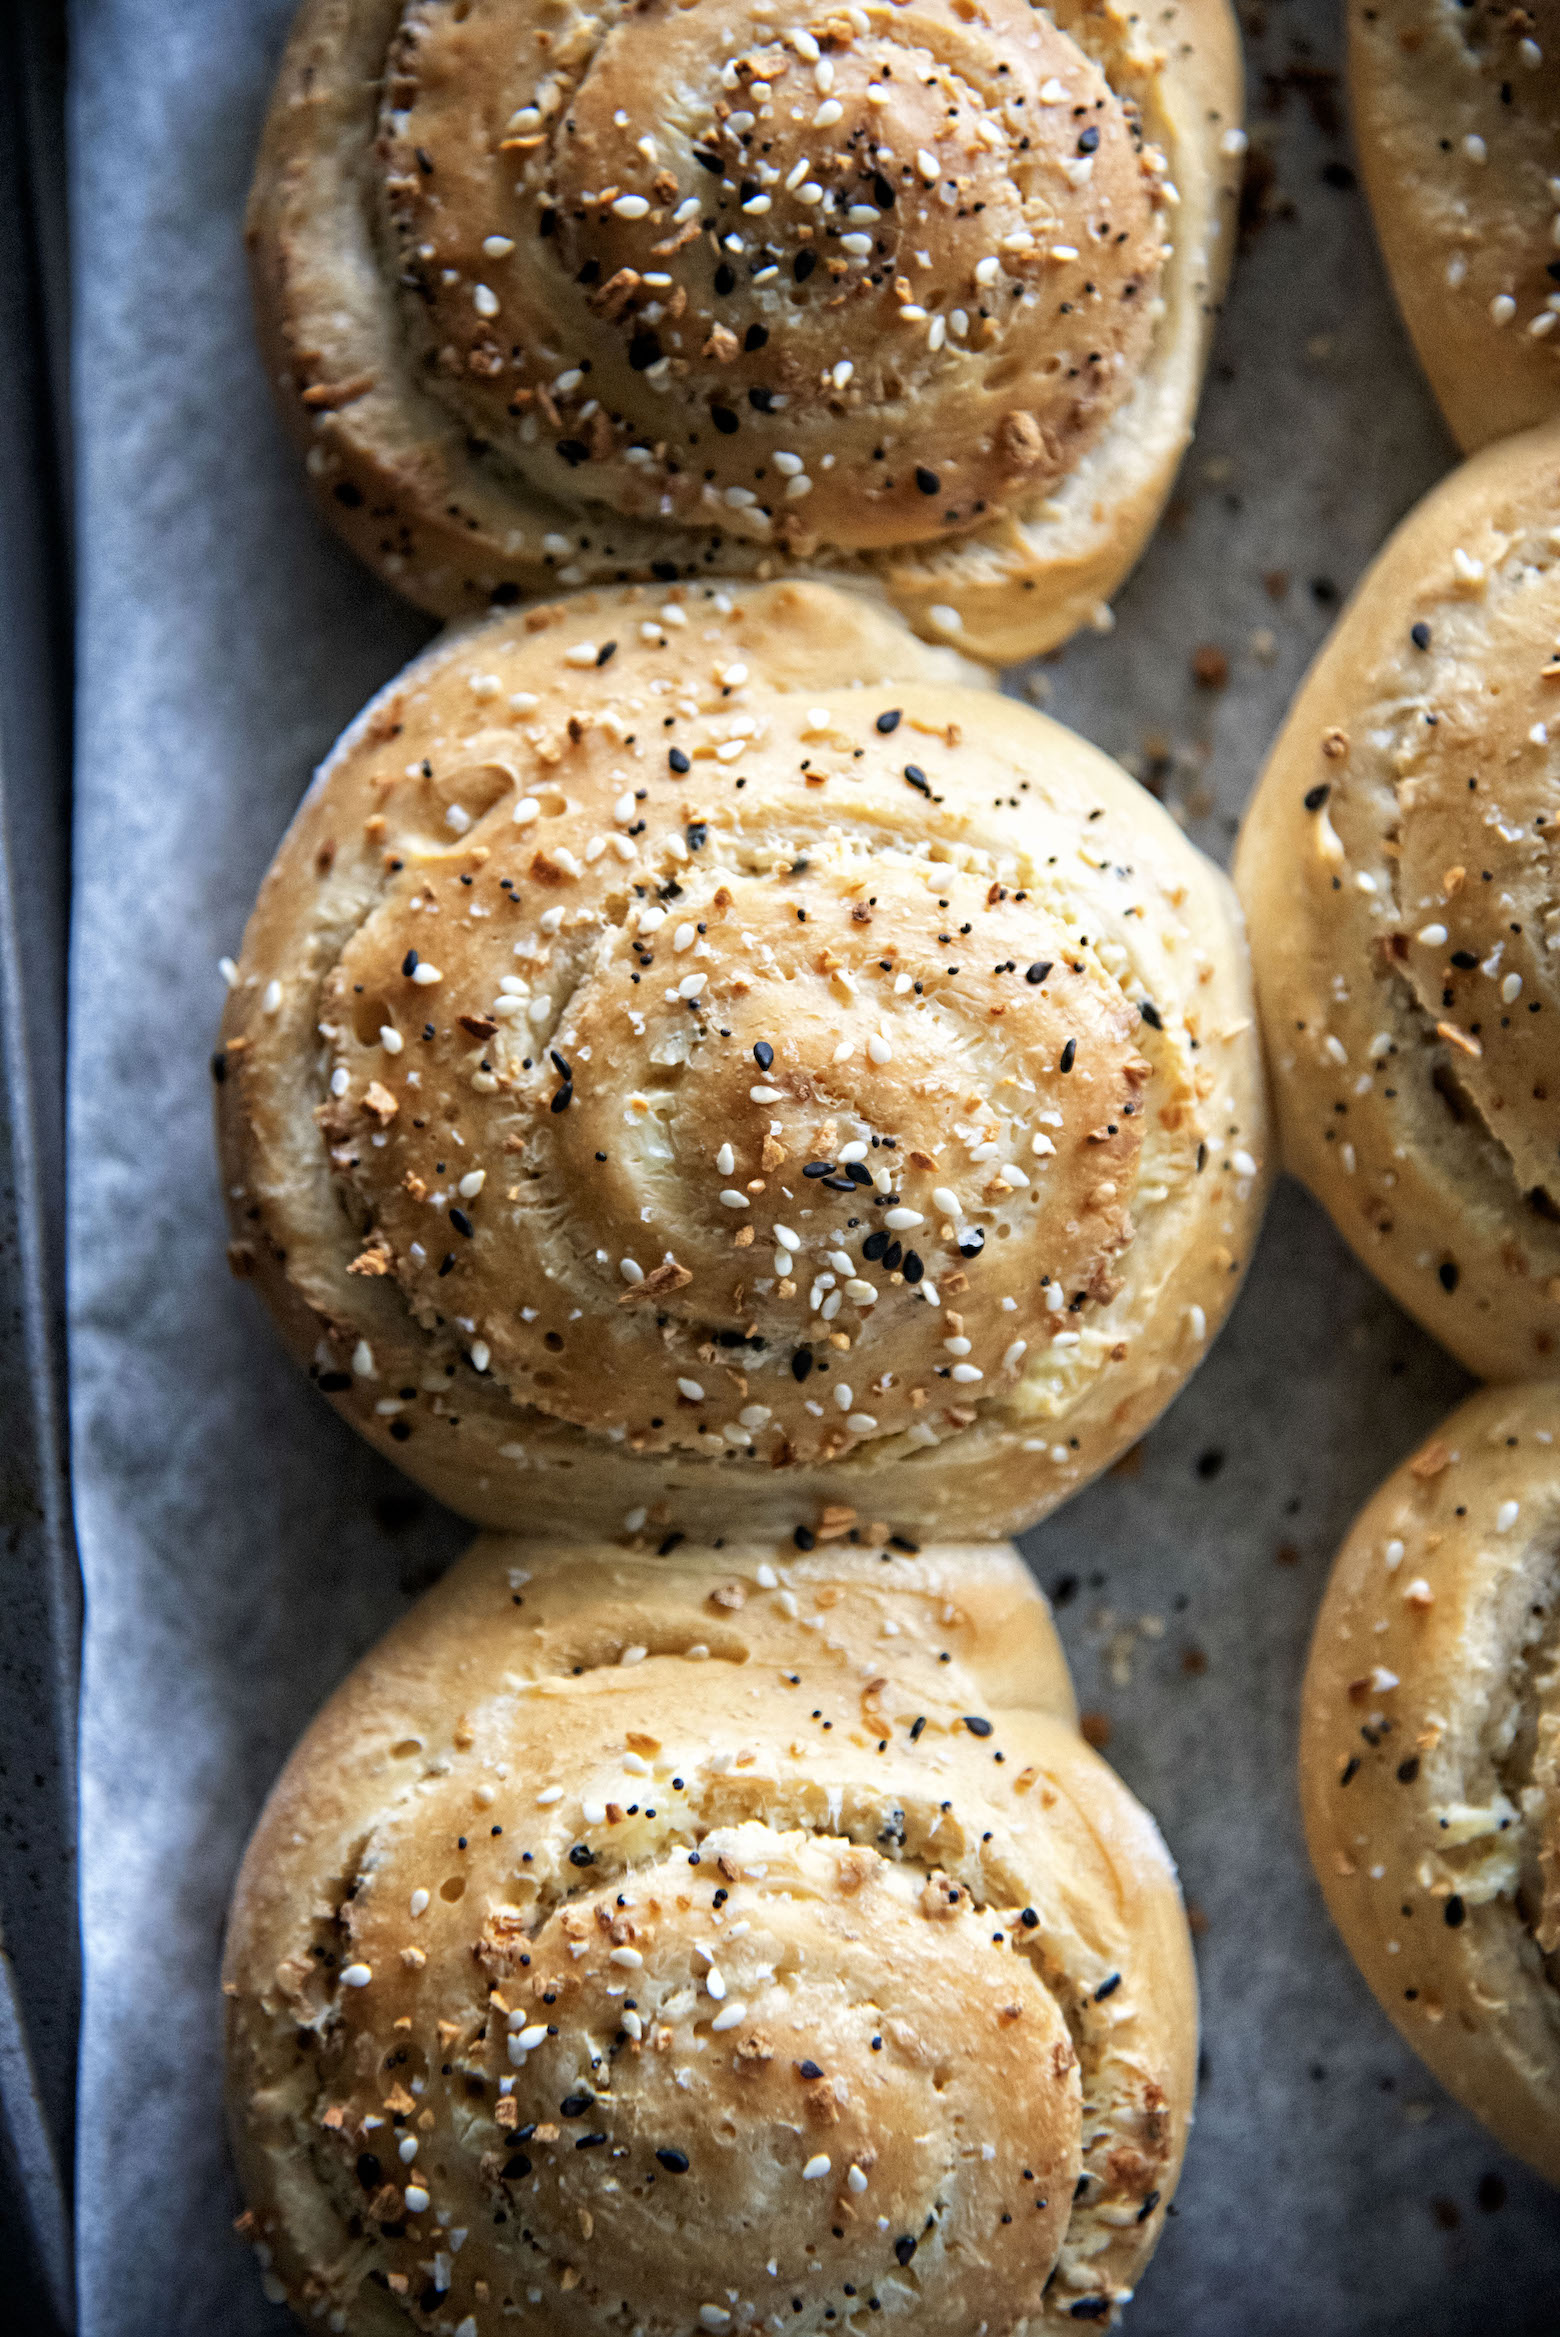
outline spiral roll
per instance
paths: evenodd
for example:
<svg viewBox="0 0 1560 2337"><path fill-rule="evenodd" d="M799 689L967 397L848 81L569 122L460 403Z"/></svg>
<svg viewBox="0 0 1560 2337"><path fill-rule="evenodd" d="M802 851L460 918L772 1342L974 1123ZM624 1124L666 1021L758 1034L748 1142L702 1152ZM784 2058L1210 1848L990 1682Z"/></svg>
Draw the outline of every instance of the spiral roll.
<svg viewBox="0 0 1560 2337"><path fill-rule="evenodd" d="M1560 1163L1550 1098L1560 1092L1560 984L1556 981L1553 836L1560 811L1560 565L1560 432L1552 427L1487 448L1412 511L1366 575L1299 695L1251 804L1237 858L1287 1163L1323 1201L1343 1235L1407 1310L1482 1378L1546 1377L1560 1368Z"/></svg>
<svg viewBox="0 0 1560 2337"><path fill-rule="evenodd" d="M998 662L1048 645L1081 623L1136 558L1186 441L1223 267L1230 153L1238 143L1239 69L1225 0L1183 0L1162 23L1073 1L1039 14L1022 0L883 0L816 12L783 0L658 0L556 9L496 0L311 0L291 38L260 160L249 220L262 340L329 517L390 580L441 615L549 586L787 566L844 567L876 581L924 630Z"/></svg>
<svg viewBox="0 0 1560 2337"><path fill-rule="evenodd" d="M922 2333L1110 2324L1158 2239L1185 2146L1196 2051L1195 1982L1173 1870L1152 1822L1074 1730L1070 1688L1044 1605L1012 1551L682 1551L665 1560L485 1539L350 1677L295 1752L263 1816L237 1884L226 1953L229 2108L247 2215L269 2286L311 2325L354 2332L643 2329L649 2337L898 2325Z"/></svg>
<svg viewBox="0 0 1560 2337"><path fill-rule="evenodd" d="M1223 882L1116 767L1038 715L944 680L948 664L862 600L796 585L666 596L586 596L454 638L423 657L368 710L324 767L264 886L238 971L215 1067L236 1268L255 1277L324 1391L404 1466L477 1522L539 1532L720 1532L735 1518L814 1533L881 1521L999 1533L1054 1504L1140 1432L1198 1361L1248 1257L1264 1193L1262 1102L1240 937Z"/></svg>
<svg viewBox="0 0 1560 2337"><path fill-rule="evenodd" d="M1560 1566L1560 1473L1556 1459L1560 1401L1548 1383L1478 1394L1385 1483L1353 1527L1337 1559L1318 1618L1304 1690L1300 1770L1308 1845L1332 1916L1383 2009L1451 2093L1551 2183L1560 2183Z"/></svg>

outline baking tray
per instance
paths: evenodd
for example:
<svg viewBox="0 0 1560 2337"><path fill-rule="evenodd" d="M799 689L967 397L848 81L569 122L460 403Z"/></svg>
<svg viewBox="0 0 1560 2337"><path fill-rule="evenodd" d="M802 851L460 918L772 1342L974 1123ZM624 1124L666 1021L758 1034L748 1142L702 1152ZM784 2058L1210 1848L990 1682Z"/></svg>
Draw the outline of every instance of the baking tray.
<svg viewBox="0 0 1560 2337"><path fill-rule="evenodd" d="M64 497L63 39L56 13L21 5L0 19L0 815L0 1525L0 2035L0 2317L8 2331L57 2333L74 2326L69 2203L79 1977L75 1909L75 1735L80 1599L65 1476L62 1308L63 1080L69 791L69 589Z"/></svg>
<svg viewBox="0 0 1560 2337"><path fill-rule="evenodd" d="M233 1863L286 1746L350 1662L465 1540L464 1531L353 1439L291 1372L247 1290L225 1278L204 1079L220 953L234 949L253 888L315 756L426 632L318 530L271 415L248 324L237 233L244 187L289 0L79 0L73 78L82 582L72 1065L72 1389L77 1521L89 1596L81 1765L86 1968L77 2256L83 2331L94 2337L282 2337L228 2220L236 2206L221 2140L217 1944ZM1459 2337L1472 2327L1555 2337L1560 2274L1557 2202L1446 2099L1383 2020L1330 1928L1304 1858L1292 1779L1300 1667L1326 1568L1353 1509L1467 1384L1360 1270L1304 1195L1281 1189L1234 1319L1190 1388L1127 1462L1025 1540L1112 1758L1164 1824L1192 1905L1205 2007L1203 2087L1178 2208L1126 2326L1133 2337ZM1383 287L1341 120L1336 0L1283 0L1246 11L1252 145L1243 252L1197 432L1165 524L1104 631L1011 680L1125 761L1199 841L1223 857L1265 749L1339 602L1390 525L1453 459Z"/></svg>

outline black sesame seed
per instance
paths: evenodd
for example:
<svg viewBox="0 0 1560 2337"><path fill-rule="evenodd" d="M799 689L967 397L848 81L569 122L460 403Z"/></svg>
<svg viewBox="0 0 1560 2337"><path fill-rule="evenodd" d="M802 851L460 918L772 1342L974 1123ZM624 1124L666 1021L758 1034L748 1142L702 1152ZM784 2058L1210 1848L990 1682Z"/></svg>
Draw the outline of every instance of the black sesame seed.
<svg viewBox="0 0 1560 2337"><path fill-rule="evenodd" d="M816 1545L816 1534L806 1526L797 1526L793 1532L793 1542L800 1551L811 1551Z"/></svg>
<svg viewBox="0 0 1560 2337"><path fill-rule="evenodd" d="M1446 1260L1438 1268L1438 1278L1444 1290L1449 1294L1456 1292L1460 1278L1460 1269L1454 1261Z"/></svg>
<svg viewBox="0 0 1560 2337"><path fill-rule="evenodd" d="M594 1855L588 1845L583 1843L575 1843L568 1853L570 1863L578 1868L584 1868L594 1864Z"/></svg>
<svg viewBox="0 0 1560 2337"><path fill-rule="evenodd" d="M830 1161L816 1160L805 1164L803 1171L804 1177L810 1179L824 1178L833 1174L834 1163Z"/></svg>
<svg viewBox="0 0 1560 2337"><path fill-rule="evenodd" d="M792 264L793 279L798 283L805 282L815 270L817 263L817 254L809 248L803 248L797 252Z"/></svg>
<svg viewBox="0 0 1560 2337"><path fill-rule="evenodd" d="M824 2073L820 2065L810 2059L805 2059L797 2065L799 2074L804 2081L814 2081L822 2078Z"/></svg>
<svg viewBox="0 0 1560 2337"><path fill-rule="evenodd" d="M1077 149L1080 155L1092 154L1097 150L1099 143L1099 130L1091 125L1082 131L1077 142Z"/></svg>
<svg viewBox="0 0 1560 2337"><path fill-rule="evenodd" d="M687 774L691 767L690 757L680 747L672 746L668 752L668 763L672 772L679 775Z"/></svg>
<svg viewBox="0 0 1560 2337"><path fill-rule="evenodd" d="M924 1263L918 1253L911 1250L906 1252L903 1265L903 1271L906 1282L914 1285L920 1282L924 1275Z"/></svg>
<svg viewBox="0 0 1560 2337"><path fill-rule="evenodd" d="M867 1237L862 1244L862 1253L864 1258L873 1262L882 1259L889 1246L890 1237L886 1231L878 1230Z"/></svg>
<svg viewBox="0 0 1560 2337"><path fill-rule="evenodd" d="M369 2192L377 2189L383 2180L380 2160L372 2152L363 2152L357 2157L355 2170L360 2186Z"/></svg>
<svg viewBox="0 0 1560 2337"><path fill-rule="evenodd" d="M923 770L914 764L907 764L904 768L904 778L912 787L929 799L931 795L930 785Z"/></svg>
<svg viewBox="0 0 1560 2337"><path fill-rule="evenodd" d="M1410 629L1410 638L1414 646L1421 651L1427 651L1431 643L1431 631L1429 625L1422 620L1412 625Z"/></svg>
<svg viewBox="0 0 1560 2337"><path fill-rule="evenodd" d="M875 726L879 734L890 735L897 729L902 718L901 709L894 708L883 711L877 716Z"/></svg>
<svg viewBox="0 0 1560 2337"><path fill-rule="evenodd" d="M638 371L644 371L657 362L662 354L661 345L658 334L653 331L642 330L633 334L629 343L628 358L631 369Z"/></svg>
<svg viewBox="0 0 1560 2337"><path fill-rule="evenodd" d="M532 2161L524 2151L517 2151L507 2159L502 2169L502 2179L509 2181L518 2180L530 2175L533 2170Z"/></svg>
<svg viewBox="0 0 1560 2337"><path fill-rule="evenodd" d="M618 645L615 640L610 640L601 646L596 655L595 662L596 668L600 669L610 662L611 658L615 655Z"/></svg>
<svg viewBox="0 0 1560 2337"><path fill-rule="evenodd" d="M940 492L941 483L939 474L923 464L915 469L915 483L919 491L925 496L934 496Z"/></svg>
<svg viewBox="0 0 1560 2337"><path fill-rule="evenodd" d="M316 1384L322 1392L329 1394L344 1392L351 1386L351 1375L338 1371L329 1371L320 1373Z"/></svg>
<svg viewBox="0 0 1560 2337"><path fill-rule="evenodd" d="M1044 982L1052 968L1054 961L1035 961L1027 967L1025 979L1030 985L1038 985Z"/></svg>
<svg viewBox="0 0 1560 2337"><path fill-rule="evenodd" d="M983 1251L985 1244L985 1234L980 1228L969 1227L959 1233L957 1244L960 1254L967 1258L973 1258Z"/></svg>
<svg viewBox="0 0 1560 2337"><path fill-rule="evenodd" d="M986 1718L979 1716L964 1715L965 1725L971 1734L979 1738L989 1738L993 1732L993 1724Z"/></svg>
<svg viewBox="0 0 1560 2337"><path fill-rule="evenodd" d="M1340 1785L1346 1787L1358 1772L1361 1764L1358 1756L1351 1756L1345 1766L1340 1778Z"/></svg>
<svg viewBox="0 0 1560 2337"><path fill-rule="evenodd" d="M1330 783L1321 782L1308 789L1303 798L1304 808L1310 812L1319 811L1328 801L1330 794Z"/></svg>
<svg viewBox="0 0 1560 2337"><path fill-rule="evenodd" d="M902 2235L894 2241L893 2253L901 2267L908 2267L917 2252L918 2243L916 2237L909 2235Z"/></svg>
<svg viewBox="0 0 1560 2337"><path fill-rule="evenodd" d="M811 1347L803 1346L795 1350L791 1359L792 1377L799 1383L805 1382L811 1373L814 1365L814 1357Z"/></svg>
<svg viewBox="0 0 1560 2337"><path fill-rule="evenodd" d="M761 1070L767 1073L772 1067L774 1059L774 1050L770 1043L761 1040L755 1043L752 1051L756 1062Z"/></svg>
<svg viewBox="0 0 1560 2337"><path fill-rule="evenodd" d="M740 426L740 418L736 412L726 407L714 406L711 410L711 419L718 432L729 435L736 433Z"/></svg>
<svg viewBox="0 0 1560 2337"><path fill-rule="evenodd" d="M755 322L749 325L744 337L744 350L750 353L763 348L769 339L768 329L760 323Z"/></svg>
<svg viewBox="0 0 1560 2337"><path fill-rule="evenodd" d="M451 1206L449 1213L450 1222L456 1231L466 1238L474 1238L474 1230L471 1220L464 1210Z"/></svg>
<svg viewBox="0 0 1560 2337"><path fill-rule="evenodd" d="M1070 1038L1063 1047L1058 1066L1060 1072L1069 1073L1074 1066L1076 1058L1076 1040Z"/></svg>
<svg viewBox="0 0 1560 2337"><path fill-rule="evenodd" d="M1456 1929L1462 1926L1466 1917L1466 1907L1462 1897L1454 1893L1446 1901L1444 1909L1444 1922L1448 1928Z"/></svg>
<svg viewBox="0 0 1560 2337"><path fill-rule="evenodd" d="M1420 1770L1420 1761L1418 1755L1410 1755L1398 1765L1396 1773L1399 1782L1410 1785L1417 1780Z"/></svg>
<svg viewBox="0 0 1560 2337"><path fill-rule="evenodd" d="M1121 1974L1117 1972L1108 1977L1094 1992L1094 2001L1098 2003L1107 2000L1121 1985Z"/></svg>
<svg viewBox="0 0 1560 2337"><path fill-rule="evenodd" d="M403 959L401 967L402 975L409 978L415 974L419 963L419 957L416 949L409 949Z"/></svg>
<svg viewBox="0 0 1560 2337"><path fill-rule="evenodd" d="M684 2173L688 2171L690 2163L687 2154L677 2148L668 2147L657 2149L655 2156L660 2165L668 2171L674 2173Z"/></svg>

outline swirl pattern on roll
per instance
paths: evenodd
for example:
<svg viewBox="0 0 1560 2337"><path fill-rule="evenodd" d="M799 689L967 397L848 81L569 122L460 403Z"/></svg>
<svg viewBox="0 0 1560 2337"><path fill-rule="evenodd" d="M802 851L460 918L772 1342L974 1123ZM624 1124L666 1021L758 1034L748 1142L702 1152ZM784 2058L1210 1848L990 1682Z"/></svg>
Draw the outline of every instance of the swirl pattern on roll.
<svg viewBox="0 0 1560 2337"><path fill-rule="evenodd" d="M1380 1488L1340 1550L1317 1622L1302 1704L1301 1782L1310 1852L1332 1915L1383 2008L1448 2089L1551 2182L1560 2183L1560 1541L1560 1399L1549 1384L1485 1391L1465 1404Z"/></svg>
<svg viewBox="0 0 1560 2337"><path fill-rule="evenodd" d="M821 13L774 0L672 0L541 10L509 0L315 0L294 31L258 174L251 221L262 327L331 514L393 580L445 614L506 588L689 573L761 561L871 563L934 635L962 629L962 595L1010 588L993 624L969 628L977 655L1018 654L1003 628L1026 625L1031 650L1073 628L1135 556L1187 430L1223 256L1219 218L1240 86L1223 0L1182 0L1153 36L1128 12L1068 4L1041 14L1020 0L876 0Z"/></svg>
<svg viewBox="0 0 1560 2337"><path fill-rule="evenodd" d="M1321 654L1282 731L1249 812L1237 860L1288 1163L1317 1193L1368 1266L1472 1371L1495 1379L1560 1371L1560 1175L1551 1099L1560 1089L1560 982L1556 979L1555 843L1560 810L1560 730L1555 695L1560 634L1560 430L1550 426L1486 450L1425 497L1379 555Z"/></svg>
<svg viewBox="0 0 1560 2337"><path fill-rule="evenodd" d="M391 688L327 767L266 885L229 1013L220 1095L238 1251L283 1310L309 1305L299 1342L351 1415L469 1514L518 1526L542 1502L550 1530L650 1523L637 1507L701 1532L724 1499L784 1526L835 1500L925 1523L939 1501L937 1456L962 1455L960 1496L998 1528L1049 1503L1137 1432L1194 1364L1235 1283L1261 1203L1261 1108L1239 940L1219 880L1116 768L1053 726L988 694L906 679L841 688L846 675L936 663L866 605L795 585L763 593L561 604L440 647ZM592 1482L546 1482L588 1449Z"/></svg>
<svg viewBox="0 0 1560 2337"><path fill-rule="evenodd" d="M984 1548L904 1558L686 1551L667 1562L484 1542L338 1693L291 1761L246 1857L228 1937L229 2101L251 2236L277 2289L304 2315L350 2331L432 2326L665 2333L869 2328L880 2316L925 2333L1111 2323L1155 2244L1180 2171L1196 2052L1194 1979L1173 1871L1152 1823L1074 1730L1064 1664L1016 1554Z"/></svg>

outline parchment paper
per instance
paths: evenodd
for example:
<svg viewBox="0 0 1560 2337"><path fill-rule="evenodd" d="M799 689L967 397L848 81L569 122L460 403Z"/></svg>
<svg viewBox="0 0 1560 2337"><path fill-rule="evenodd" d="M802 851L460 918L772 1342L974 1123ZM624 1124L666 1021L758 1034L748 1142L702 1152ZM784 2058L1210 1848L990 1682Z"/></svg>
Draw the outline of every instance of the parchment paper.
<svg viewBox="0 0 1560 2337"><path fill-rule="evenodd" d="M86 2012L81 2068L80 2275L87 2337L242 2337L283 2327L229 2225L236 2203L222 2145L216 1967L225 1897L246 1830L290 1741L346 1667L465 1540L465 1530L365 1452L286 1365L252 1296L228 1280L209 1126L207 1057L220 998L217 971L314 759L425 633L316 528L272 418L249 329L238 220L288 0L80 0L74 11L73 187L82 608L71 1082L71 1273L75 1488L89 1604L81 1748ZM1460 1375L1350 1263L1315 1208L1282 1191L1235 1320L1194 1385L1126 1467L1029 1538L1033 1564L1056 1594L1084 1705L1110 1716L1113 1759L1163 1821L1197 1913L1207 2036L1200 2110L1177 2214L1127 2324L1137 2337L1358 2337L1554 2332L1560 2243L1556 2203L1453 2107L1389 2031L1330 1931L1304 1863L1291 1780L1298 1673L1325 1567L1349 1515L1385 1470L1461 1392ZM1176 506L1105 637L1085 637L1030 679L1059 713L1128 761L1220 852L1284 705L1337 602L1389 525L1451 459L1389 306L1339 132L1333 6L1292 0L1249 29L1260 224L1242 263ZM1200 646L1224 653L1228 686L1198 687L1188 661Z"/></svg>

